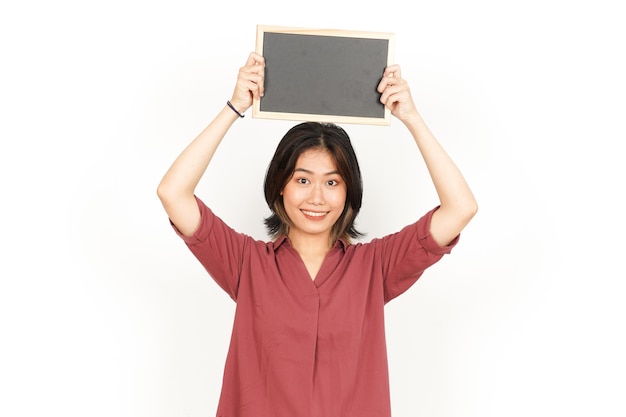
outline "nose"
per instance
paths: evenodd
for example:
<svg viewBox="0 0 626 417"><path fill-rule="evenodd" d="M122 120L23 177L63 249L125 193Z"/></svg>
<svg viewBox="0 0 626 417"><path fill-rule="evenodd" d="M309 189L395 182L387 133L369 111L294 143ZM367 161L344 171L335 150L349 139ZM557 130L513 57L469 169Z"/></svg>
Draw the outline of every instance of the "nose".
<svg viewBox="0 0 626 417"><path fill-rule="evenodd" d="M310 192L308 198L308 202L312 204L319 205L321 205L325 203L324 195L324 191L322 185L320 184L316 184L311 187Z"/></svg>

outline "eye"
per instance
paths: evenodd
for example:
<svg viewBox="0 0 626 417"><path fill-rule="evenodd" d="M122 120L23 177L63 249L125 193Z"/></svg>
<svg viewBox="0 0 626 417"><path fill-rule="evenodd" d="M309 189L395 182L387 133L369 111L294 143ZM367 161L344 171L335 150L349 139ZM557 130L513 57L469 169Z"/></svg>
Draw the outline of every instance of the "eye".
<svg viewBox="0 0 626 417"><path fill-rule="evenodd" d="M335 186L339 184L337 180L329 180L328 182L327 180L327 185L331 186Z"/></svg>
<svg viewBox="0 0 626 417"><path fill-rule="evenodd" d="M308 184L308 179L304 178L297 178L296 181L297 183L302 184Z"/></svg>

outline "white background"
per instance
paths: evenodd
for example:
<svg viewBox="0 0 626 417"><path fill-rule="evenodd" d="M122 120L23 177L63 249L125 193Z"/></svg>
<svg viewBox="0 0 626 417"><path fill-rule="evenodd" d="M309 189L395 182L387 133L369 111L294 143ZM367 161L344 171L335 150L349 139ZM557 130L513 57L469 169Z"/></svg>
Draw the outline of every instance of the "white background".
<svg viewBox="0 0 626 417"><path fill-rule="evenodd" d="M256 24L396 32L396 56L425 120L465 174L481 206L453 253L427 272L412 289L387 306L388 338L394 416L626 416L626 361L623 248L624 216L625 63L623 15L615 2L528 1L524 2L472 1L387 2L175 1L116 0L99 2L5 2L0 8L0 179L1 183L0 342L0 416L58 416L182 417L214 415L235 304L217 287L174 234L156 196L156 186L170 163L223 106L230 95L239 69L255 46ZM365 185L364 207L356 225L371 238L398 230L436 204L436 197L413 141L395 118L389 127L347 125L362 166ZM264 240L262 181L271 153L291 122L253 119L250 114L232 128L197 192L234 228Z"/></svg>

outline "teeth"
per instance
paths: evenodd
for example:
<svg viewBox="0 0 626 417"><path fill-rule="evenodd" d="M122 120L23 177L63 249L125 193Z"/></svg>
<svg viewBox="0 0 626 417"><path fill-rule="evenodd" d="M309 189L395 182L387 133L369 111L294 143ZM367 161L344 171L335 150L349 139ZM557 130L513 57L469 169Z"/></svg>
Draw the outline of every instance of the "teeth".
<svg viewBox="0 0 626 417"><path fill-rule="evenodd" d="M319 217L323 216L327 214L326 212L314 212L302 210L302 212L306 215L314 217Z"/></svg>

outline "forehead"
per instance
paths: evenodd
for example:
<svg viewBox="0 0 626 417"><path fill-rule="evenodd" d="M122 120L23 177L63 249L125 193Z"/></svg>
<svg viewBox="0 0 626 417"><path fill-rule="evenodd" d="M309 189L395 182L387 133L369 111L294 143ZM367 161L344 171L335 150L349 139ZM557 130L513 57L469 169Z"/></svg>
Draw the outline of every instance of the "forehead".
<svg viewBox="0 0 626 417"><path fill-rule="evenodd" d="M329 170L336 170L336 163L332 154L325 149L317 148L304 151L298 158L296 162L296 169L301 168L305 168L312 171L321 171L328 172Z"/></svg>

